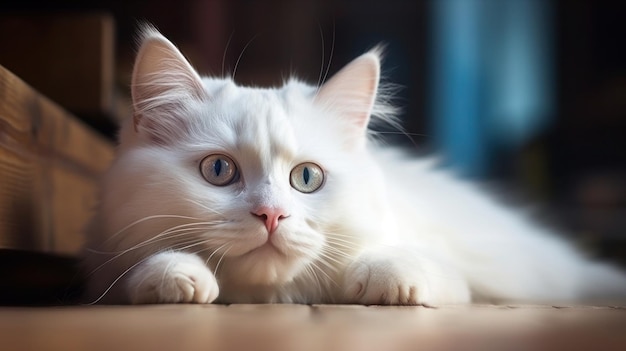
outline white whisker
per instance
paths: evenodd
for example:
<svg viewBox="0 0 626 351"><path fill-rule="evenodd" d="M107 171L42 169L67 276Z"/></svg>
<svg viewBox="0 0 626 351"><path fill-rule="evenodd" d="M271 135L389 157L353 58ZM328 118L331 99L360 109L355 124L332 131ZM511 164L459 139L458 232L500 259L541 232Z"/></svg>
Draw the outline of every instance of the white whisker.
<svg viewBox="0 0 626 351"><path fill-rule="evenodd" d="M318 88L317 88L315 96L318 94L321 87L325 82L329 73L333 56L334 52L336 29L334 19L333 21L333 29L332 36L331 49L327 66L326 65L326 70L320 84L318 84Z"/></svg>
<svg viewBox="0 0 626 351"><path fill-rule="evenodd" d="M334 263L341 265L344 263L337 258L330 254L336 253L341 254L342 252L337 250L330 252L326 250L323 250L318 253L318 254L326 259L327 259L333 262Z"/></svg>
<svg viewBox="0 0 626 351"><path fill-rule="evenodd" d="M318 27L320 32L321 44L321 62L319 75L317 85L317 90L321 86L323 74L324 74L325 56L324 39L324 35L322 27L320 22L318 22Z"/></svg>
<svg viewBox="0 0 626 351"><path fill-rule="evenodd" d="M329 281L336 286L339 286L325 271L314 262L312 262L310 263L311 267L312 267L316 269L325 276L328 280ZM323 263L325 263L322 261L317 261Z"/></svg>
<svg viewBox="0 0 626 351"><path fill-rule="evenodd" d="M225 66L226 56L229 46L234 35L234 30L230 35L228 40L226 44L222 59L222 68L221 73L222 77L225 77Z"/></svg>
<svg viewBox="0 0 626 351"><path fill-rule="evenodd" d="M177 215L152 215L137 220L129 224L117 232L111 235L104 243L108 242L125 231L134 226L145 221L153 219L172 218L185 219L196 220L200 220L199 218L187 216Z"/></svg>
<svg viewBox="0 0 626 351"><path fill-rule="evenodd" d="M326 240L327 243L345 248L354 249L356 249L360 246L355 243L351 241L341 239L337 238L327 237Z"/></svg>
<svg viewBox="0 0 626 351"><path fill-rule="evenodd" d="M238 66L243 55L245 51L249 46L260 34L257 34L245 45L240 54L236 62L233 71L232 76L233 82L235 79L235 77Z"/></svg>
<svg viewBox="0 0 626 351"><path fill-rule="evenodd" d="M321 281L315 270L310 266L312 265L307 265L303 268L305 269L304 273L309 277L309 279L317 285L317 289L320 296L324 295L323 294L322 282Z"/></svg>
<svg viewBox="0 0 626 351"><path fill-rule="evenodd" d="M206 265L208 266L212 257L221 249L228 244L226 243L225 243L213 251L209 256L205 262Z"/></svg>
<svg viewBox="0 0 626 351"><path fill-rule="evenodd" d="M232 247L232 245L226 249L218 261L216 266L214 274L217 276L219 267L223 259L228 252Z"/></svg>
<svg viewBox="0 0 626 351"><path fill-rule="evenodd" d="M226 216L222 213L214 209L210 208L204 204L201 203L195 200L190 199L186 199L186 201L190 202L208 211L221 216L225 218Z"/></svg>
<svg viewBox="0 0 626 351"><path fill-rule="evenodd" d="M172 227L165 230L155 236L136 244L129 248L117 253L112 257L107 260L91 271L87 276L88 277L95 273L107 264L127 253L138 249L162 240L168 239L167 235L172 232L176 232L176 231L185 227L202 224L203 225L210 225L212 222L198 222L194 223L188 223ZM190 228L190 230L198 230L200 229L194 228Z"/></svg>
<svg viewBox="0 0 626 351"><path fill-rule="evenodd" d="M112 288L116 283L130 271L143 262L152 256L147 256L131 266L122 272L109 286L97 299L91 302L85 304L88 305L93 305L99 302Z"/></svg>

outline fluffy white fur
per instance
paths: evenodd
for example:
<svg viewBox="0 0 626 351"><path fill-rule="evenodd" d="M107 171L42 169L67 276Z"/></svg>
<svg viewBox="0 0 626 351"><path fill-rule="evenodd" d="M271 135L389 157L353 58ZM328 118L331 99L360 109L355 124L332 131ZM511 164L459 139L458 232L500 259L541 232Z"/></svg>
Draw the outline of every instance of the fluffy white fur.
<svg viewBox="0 0 626 351"><path fill-rule="evenodd" d="M371 114L389 120L391 108L379 102L379 52L374 50L354 60L318 89L293 79L278 89L239 87L229 79L201 78L173 44L153 29L145 28L134 71L132 91L135 115L122 126L117 159L103 181L101 204L87 232L84 269L88 278L87 301L112 303L245 302L342 303L432 305L481 301L517 301L536 302L571 301L597 297L625 296L626 277L612 267L587 260L566 243L446 173L433 169L430 161L406 157L401 151L377 145L366 137ZM239 178L228 186L215 186L204 180L198 164L208 155L227 154L239 168ZM322 188L310 194L298 192L290 184L290 170L304 162L314 162L326 172ZM271 236L261 216L253 214L260 208L280 209L284 215Z"/></svg>

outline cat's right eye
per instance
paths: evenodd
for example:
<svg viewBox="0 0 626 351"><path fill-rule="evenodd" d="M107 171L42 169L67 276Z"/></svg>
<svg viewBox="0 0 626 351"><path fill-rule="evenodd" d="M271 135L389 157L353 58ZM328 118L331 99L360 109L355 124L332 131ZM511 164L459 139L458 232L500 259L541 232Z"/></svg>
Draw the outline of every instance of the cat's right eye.
<svg viewBox="0 0 626 351"><path fill-rule="evenodd" d="M235 163L230 157L222 154L214 154L206 157L200 162L200 171L205 180L214 185L219 186L224 186L232 184L239 179L239 172Z"/></svg>
<svg viewBox="0 0 626 351"><path fill-rule="evenodd" d="M308 162L300 164L293 168L290 175L290 183L293 188L303 193L312 193L319 189L324 184L324 172L321 167L314 163Z"/></svg>

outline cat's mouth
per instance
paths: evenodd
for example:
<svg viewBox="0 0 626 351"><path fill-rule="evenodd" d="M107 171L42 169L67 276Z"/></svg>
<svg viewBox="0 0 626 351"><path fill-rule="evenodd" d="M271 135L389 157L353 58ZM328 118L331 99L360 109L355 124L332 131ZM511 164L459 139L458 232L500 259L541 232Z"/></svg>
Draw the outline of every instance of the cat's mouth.
<svg viewBox="0 0 626 351"><path fill-rule="evenodd" d="M277 254L281 256L286 256L286 254L269 239L259 246L256 247L243 254L243 256L254 255L275 255Z"/></svg>

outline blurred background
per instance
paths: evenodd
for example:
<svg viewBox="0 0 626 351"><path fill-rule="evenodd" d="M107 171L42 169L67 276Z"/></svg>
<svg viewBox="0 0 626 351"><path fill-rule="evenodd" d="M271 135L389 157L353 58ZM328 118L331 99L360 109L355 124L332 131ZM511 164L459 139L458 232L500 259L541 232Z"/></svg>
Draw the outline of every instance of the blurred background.
<svg viewBox="0 0 626 351"><path fill-rule="evenodd" d="M399 143L425 154L436 151L463 177L505 185L508 193L524 194L525 201L548 208L554 222L595 255L625 261L626 249L626 4L622 1L582 0L333 0L269 1L235 0L133 0L121 1L19 0L0 3L0 63L112 140L117 121L130 115L129 84L135 48L135 34L139 21L151 22L179 47L202 74L231 75L236 67L235 82L265 86L277 85L292 72L314 84L328 72L328 77L353 58L379 43L387 45L383 71L388 80L401 86L395 103L402 108L402 121L408 135L389 134Z"/></svg>

